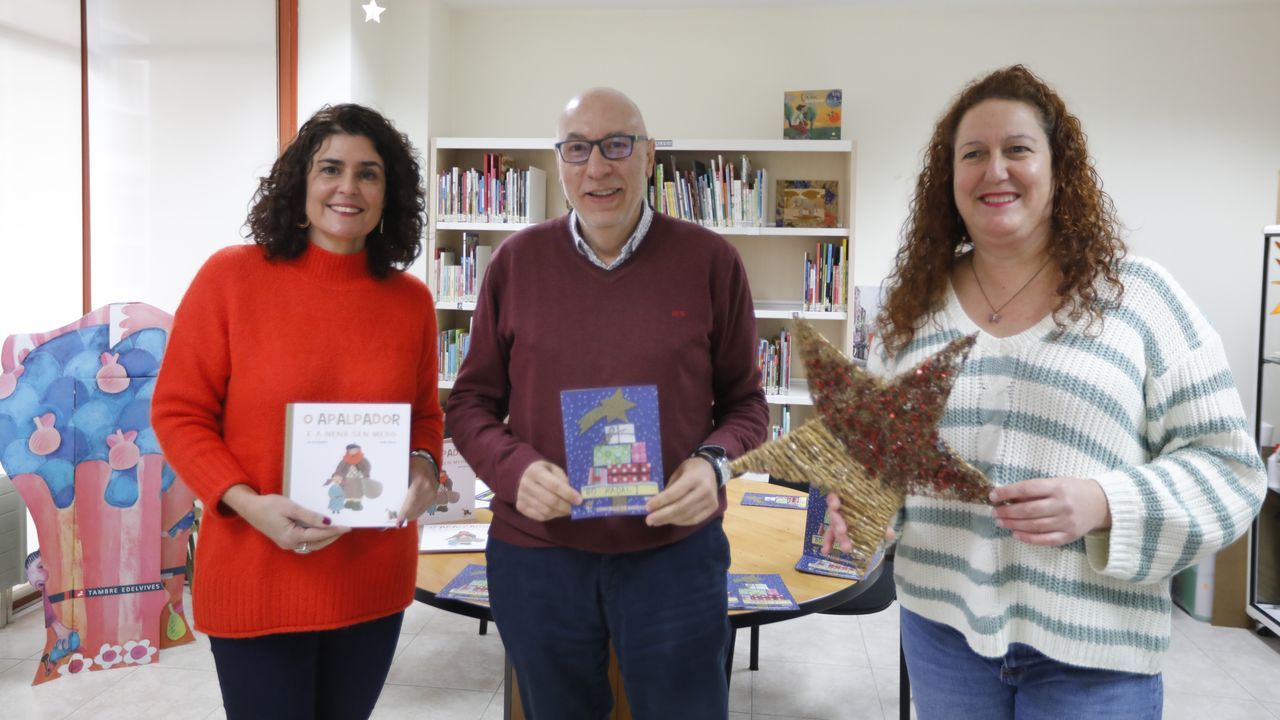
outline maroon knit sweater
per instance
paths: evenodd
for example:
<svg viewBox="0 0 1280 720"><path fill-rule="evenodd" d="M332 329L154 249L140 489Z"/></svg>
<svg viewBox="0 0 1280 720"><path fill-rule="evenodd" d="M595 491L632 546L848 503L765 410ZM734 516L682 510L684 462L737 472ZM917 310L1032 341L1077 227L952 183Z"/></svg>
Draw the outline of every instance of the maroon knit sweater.
<svg viewBox="0 0 1280 720"><path fill-rule="evenodd" d="M531 462L544 459L564 468L565 456L559 397L561 390L649 384L658 386L663 468L669 476L701 443L724 446L732 458L757 445L767 436L768 412L755 359L756 327L747 275L736 249L717 234L659 213L634 255L610 272L595 266L575 248L566 215L517 233L506 240L491 258L473 319L470 349L448 401L447 425L467 462L494 489L492 537L526 547L559 546L598 552L630 552L669 544L692 534L698 527L647 527L642 516L538 522L514 509L519 479ZM721 492L720 514L726 504Z"/></svg>

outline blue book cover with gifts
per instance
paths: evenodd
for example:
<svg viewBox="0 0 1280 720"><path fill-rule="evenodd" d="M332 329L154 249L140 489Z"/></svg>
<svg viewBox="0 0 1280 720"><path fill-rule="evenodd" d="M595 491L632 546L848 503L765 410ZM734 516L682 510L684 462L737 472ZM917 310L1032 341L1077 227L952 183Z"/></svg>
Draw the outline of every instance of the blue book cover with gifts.
<svg viewBox="0 0 1280 720"><path fill-rule="evenodd" d="M751 573L739 574L731 573L728 577L731 594L736 594L740 604L735 607L747 610L783 611L788 610L797 610L798 606L780 575L774 574L759 574Z"/></svg>
<svg viewBox="0 0 1280 720"><path fill-rule="evenodd" d="M828 525L826 496L815 488L811 488L808 500L805 534L803 540L802 555L795 568L802 572L857 580L861 580L863 576L842 551L838 547L834 547L829 555L824 555L822 551L823 537ZM883 548L868 566L872 568L878 565Z"/></svg>
<svg viewBox="0 0 1280 720"><path fill-rule="evenodd" d="M576 519L623 515L644 515L647 500L662 490L664 483L657 386L651 385L567 390L560 392L566 455L566 470L571 484L583 497L582 504L571 509L571 518Z"/></svg>
<svg viewBox="0 0 1280 720"><path fill-rule="evenodd" d="M487 607L489 603L486 566L478 564L468 564L440 590L436 597L453 599Z"/></svg>

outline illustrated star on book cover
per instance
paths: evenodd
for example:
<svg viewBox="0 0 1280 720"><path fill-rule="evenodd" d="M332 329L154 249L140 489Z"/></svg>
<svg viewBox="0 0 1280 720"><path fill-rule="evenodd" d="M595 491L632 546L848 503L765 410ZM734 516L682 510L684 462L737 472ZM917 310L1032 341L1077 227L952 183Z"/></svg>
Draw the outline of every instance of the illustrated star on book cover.
<svg viewBox="0 0 1280 720"><path fill-rule="evenodd" d="M623 515L644 515L647 500L662 490L664 481L657 387L652 385L567 390L560 392L566 455L566 469L571 485L583 496L583 503L571 509L571 518L576 519Z"/></svg>

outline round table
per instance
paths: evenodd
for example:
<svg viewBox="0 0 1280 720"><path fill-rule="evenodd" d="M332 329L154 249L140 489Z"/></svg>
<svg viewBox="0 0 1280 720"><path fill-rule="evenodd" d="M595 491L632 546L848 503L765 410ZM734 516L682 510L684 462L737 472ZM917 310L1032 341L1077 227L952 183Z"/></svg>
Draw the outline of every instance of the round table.
<svg viewBox="0 0 1280 720"><path fill-rule="evenodd" d="M793 509L742 505L743 495L748 492L793 495L807 494L786 487L735 477L726 486L728 504L725 515L724 528L730 544L732 558L730 573L779 574L800 608L790 611L731 610L728 615L734 629L751 628L753 640L757 638L759 626L822 611L850 601L873 585L884 565L877 566L863 582L798 572L794 566L800 558L807 513ZM484 552L434 553L419 555L416 599L434 607L481 620L481 634L492 617L489 607L438 597L437 593L468 564L485 564ZM506 690L506 718L522 718L517 695L510 691L514 683L508 662ZM618 717L630 717L622 691L614 701ZM493 516L488 509L477 510L475 522L489 522ZM736 636L732 633L725 672L730 673ZM750 667L754 671L758 666L755 650L757 643L753 641Z"/></svg>

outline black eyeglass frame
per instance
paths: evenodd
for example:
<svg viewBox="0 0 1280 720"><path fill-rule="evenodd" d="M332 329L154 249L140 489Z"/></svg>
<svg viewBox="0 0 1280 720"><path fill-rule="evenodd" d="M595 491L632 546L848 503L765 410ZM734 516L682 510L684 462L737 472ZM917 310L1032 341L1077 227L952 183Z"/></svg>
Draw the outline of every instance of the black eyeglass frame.
<svg viewBox="0 0 1280 720"><path fill-rule="evenodd" d="M553 144L561 160L567 164L580 165L589 162L591 154L590 149L586 157L579 161L572 161L565 158L562 146L572 143L585 143L598 150L603 158L614 161L625 160L633 154L637 142L651 140L649 136L621 133L616 133L594 140L589 140L582 138L567 139ZM610 157L606 154L603 143L618 138L628 138L631 142L630 148L626 154L619 157Z"/></svg>

